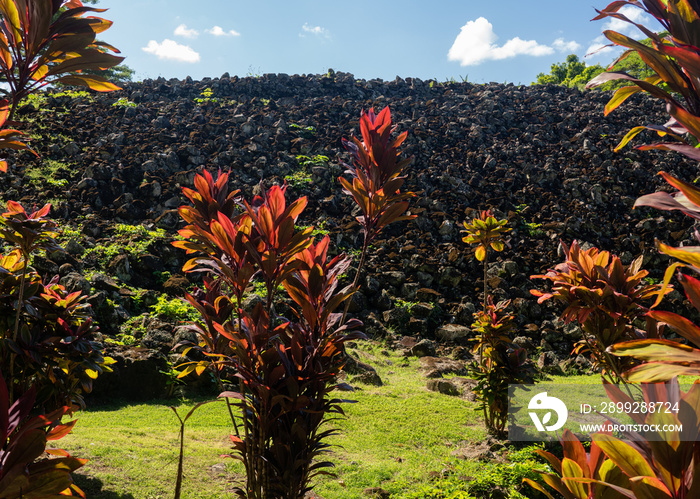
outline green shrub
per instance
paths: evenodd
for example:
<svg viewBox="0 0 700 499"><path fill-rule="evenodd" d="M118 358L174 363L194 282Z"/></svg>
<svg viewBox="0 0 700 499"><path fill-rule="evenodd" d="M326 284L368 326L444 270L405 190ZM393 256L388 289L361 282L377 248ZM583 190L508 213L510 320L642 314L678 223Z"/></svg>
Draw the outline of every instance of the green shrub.
<svg viewBox="0 0 700 499"><path fill-rule="evenodd" d="M163 294L158 297L156 304L151 307L152 312L158 316L170 321L191 322L197 319L197 313L193 306L184 300L179 298L168 299L167 295Z"/></svg>
<svg viewBox="0 0 700 499"><path fill-rule="evenodd" d="M507 453L503 462L480 462L460 460L449 461L442 475L429 484L416 487L405 483L406 492L391 495L391 499L488 499L492 497L502 497L510 499L532 499L532 490L522 484L524 479L529 479L537 483L542 483L540 475L536 470L543 467L538 460L538 453L542 448L542 444L535 444L519 450L512 450Z"/></svg>
<svg viewBox="0 0 700 499"><path fill-rule="evenodd" d="M284 177L285 181L291 186L295 188L300 188L305 186L312 182L311 176L304 168L297 170L290 173Z"/></svg>
<svg viewBox="0 0 700 499"><path fill-rule="evenodd" d="M111 105L114 107L122 107L127 108L129 107L134 108L138 107L138 104L134 102L130 101L125 97L121 97Z"/></svg>

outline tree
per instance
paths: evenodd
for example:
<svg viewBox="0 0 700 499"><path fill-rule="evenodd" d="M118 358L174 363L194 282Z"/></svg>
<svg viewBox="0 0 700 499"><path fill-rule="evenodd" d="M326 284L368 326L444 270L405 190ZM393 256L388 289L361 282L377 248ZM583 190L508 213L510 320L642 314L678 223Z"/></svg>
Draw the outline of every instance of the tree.
<svg viewBox="0 0 700 499"><path fill-rule="evenodd" d="M103 70L85 70L83 74L100 76L112 82L120 84L127 82L132 81L135 71L126 64L119 64L119 65Z"/></svg>
<svg viewBox="0 0 700 499"><path fill-rule="evenodd" d="M563 85L572 88L583 88L588 81L606 70L598 64L589 67L585 62L580 61L578 57L574 54L567 55L566 62L552 64L550 74L541 73L537 75L537 81L533 84L552 84Z"/></svg>
<svg viewBox="0 0 700 499"><path fill-rule="evenodd" d="M537 81L532 84L553 84L582 89L593 78L606 71L606 68L598 64L590 66L583 62L574 54L569 54L564 62L552 64L550 74L538 73ZM643 79L654 74L653 70L641 59L638 53L633 51L625 53L616 60L606 65L607 71L624 72L634 78ZM601 90L614 90L628 84L620 82L609 82L597 88ZM639 41L647 47L653 46L650 37ZM658 34L661 39L669 35L668 31L663 31Z"/></svg>

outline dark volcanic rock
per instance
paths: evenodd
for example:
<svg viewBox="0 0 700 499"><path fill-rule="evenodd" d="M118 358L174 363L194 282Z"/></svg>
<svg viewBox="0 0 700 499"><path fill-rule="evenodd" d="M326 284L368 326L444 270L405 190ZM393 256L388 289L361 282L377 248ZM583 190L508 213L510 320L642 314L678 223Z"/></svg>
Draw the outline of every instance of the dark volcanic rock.
<svg viewBox="0 0 700 499"><path fill-rule="evenodd" d="M373 244L366 265L367 287L353 304L354 315L365 318L370 313L395 323L401 333L431 337L440 325L424 303L441 308L440 322L470 325L481 300L483 270L461 238L461 224L486 207L510 221L510 248L493 258L487 277L496 299L511 299L519 332L537 346L548 345L560 355L569 353L575 335L563 334L563 323L553 322L561 309L551 304L537 305L528 291L545 284L528 280L560 262L559 241L576 240L621 254L626 262L643 253L652 278L661 278L667 261L655 251L654 238L677 245L690 242L692 222L681 214L631 208L636 198L665 186L657 171L664 170L689 182L697 177L697 164L674 153L642 152L630 148L616 155L612 149L633 125L666 122L665 108L650 97L636 95L606 118L602 111L611 94L579 91L562 87L430 82L411 77L390 82L356 80L351 74L336 72L331 76L265 75L259 78L216 78L203 82L159 79L127 84L118 92L92 95L92 99L51 99L36 113L42 120L22 122L24 132L42 135L45 121L61 132L34 141L41 158L22 151L10 159L9 174L0 176L0 189L5 199L20 198L38 206L51 200L54 216L63 226L80 223L84 239L76 242L88 250L111 236L115 223L143 224L164 229L172 236L183 226L176 209L187 201L181 187L192 188L197 171L231 171L231 185L250 199L261 179L267 187L302 169L298 156L330 158L307 170L309 182L290 183L287 199L308 196L308 205L298 225L326 224L334 251L357 252L363 243L350 199L342 194L337 178L343 171L340 161L350 161L339 140L357 135L360 110L389 106L398 131L409 131L403 152L415 158L406 172L405 188L418 194L409 207L417 220L390 225ZM184 252L161 240L141 255L121 254L107 262L90 255L78 258L79 248L73 244L74 255L49 256L54 265L71 264L79 272L106 272L129 285L161 290L162 282L153 273L177 275L186 259ZM102 332L111 332L125 320L121 305L108 304L115 297L105 295L101 318L117 324L101 324ZM27 173L45 159L66 162L52 180L31 180ZM421 304L410 317L391 308L398 298ZM217 100L202 104L195 101L208 86ZM86 284L67 272L62 277L81 290ZM137 104L135 109L112 105L121 97ZM53 264L39 261L43 272L55 272ZM181 292L185 282L168 289Z"/></svg>
<svg viewBox="0 0 700 499"><path fill-rule="evenodd" d="M143 348L132 349L122 348L109 349L106 353L117 362L111 366L113 372L101 374L95 381L91 396L101 398L134 400L141 401L164 397L168 394L167 386L168 378L164 373L168 371L169 367L167 359L163 354Z"/></svg>

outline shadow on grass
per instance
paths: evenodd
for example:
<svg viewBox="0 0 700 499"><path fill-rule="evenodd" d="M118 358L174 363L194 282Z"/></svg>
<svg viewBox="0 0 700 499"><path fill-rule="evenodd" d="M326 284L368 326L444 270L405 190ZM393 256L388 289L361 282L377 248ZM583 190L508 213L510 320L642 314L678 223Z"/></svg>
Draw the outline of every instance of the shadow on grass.
<svg viewBox="0 0 700 499"><path fill-rule="evenodd" d="M199 394L188 396L149 399L145 400L133 400L122 398L110 398L106 396L90 397L86 399L87 413L92 410L99 411L118 411L126 407L136 405L161 406L165 407L185 405L194 405L200 402L217 400L219 391L208 394Z"/></svg>
<svg viewBox="0 0 700 499"><path fill-rule="evenodd" d="M103 482L99 479L77 473L73 473L72 476L75 484L83 490L88 498L93 499L137 499L130 493L120 493L109 490L103 490Z"/></svg>

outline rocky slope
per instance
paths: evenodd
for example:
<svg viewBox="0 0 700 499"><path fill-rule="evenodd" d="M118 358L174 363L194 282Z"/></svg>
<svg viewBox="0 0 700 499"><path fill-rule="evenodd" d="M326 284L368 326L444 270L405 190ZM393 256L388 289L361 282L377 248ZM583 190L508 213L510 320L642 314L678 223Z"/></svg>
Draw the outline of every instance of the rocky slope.
<svg viewBox="0 0 700 499"><path fill-rule="evenodd" d="M490 268L488 278L497 298L512 298L524 343L565 356L579 331L556 320L557 307L539 307L528 292L538 284L528 278L560 262L559 241L577 240L617 252L626 264L642 252L648 257L645 266L659 279L666 265L653 248L654 237L677 244L689 239L691 223L686 216L632 209L635 198L664 185L657 172L663 169L690 182L698 177L697 165L674 154L611 151L631 125L665 122L664 110L654 101L638 95L606 118L602 112L609 95L551 86L530 87L494 84L444 83L407 78L390 82L355 80L351 74L332 73L322 76L267 75L257 78L228 77L200 81L159 79L126 85L122 91L109 94L45 95L19 110L20 127L30 133L41 159L22 153L10 160L10 173L0 177L2 199L18 199L26 204L53 202L53 215L66 230L63 237L68 253L35 259L36 268L48 274L60 273L67 286L88 291L104 335L133 334L144 347L166 353L180 334L172 322L180 312L160 306L161 318L146 315L164 290L174 298L190 285L180 271L184 256L168 244L180 223L176 208L185 202L180 192L201 168L231 170L233 183L250 197L261 180L267 186L289 179L288 197L308 196L309 204L300 223L324 228L341 251L359 251L361 238L349 199L342 194L337 178L343 171L341 138L357 133L361 109L390 107L399 131L409 131L404 153L414 156L405 185L417 194L411 209L418 219L390 227L375 247L368 265L369 277L353 308L373 334L386 334L385 326L396 334L464 343L482 287L480 266L459 236L462 222L488 206L511 221L510 246Z"/></svg>

